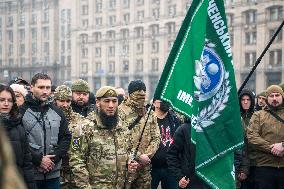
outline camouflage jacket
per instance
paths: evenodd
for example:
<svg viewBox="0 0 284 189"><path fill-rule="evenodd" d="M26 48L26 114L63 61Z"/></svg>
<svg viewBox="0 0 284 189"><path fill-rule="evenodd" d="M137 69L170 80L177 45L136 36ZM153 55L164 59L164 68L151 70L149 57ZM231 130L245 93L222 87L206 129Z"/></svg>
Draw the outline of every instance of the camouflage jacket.
<svg viewBox="0 0 284 189"><path fill-rule="evenodd" d="M157 122L157 118L151 113L147 122L142 138L141 142L139 147L137 156L141 155L142 154L146 154L151 158L153 157L159 146L160 142L160 131ZM119 107L119 117L124 127L128 129L129 125L133 123L136 119L138 115L132 108L128 106L123 102ZM141 118L139 122L131 129L130 130L130 142L131 146L130 147L131 151L130 154L134 152L136 148L143 129L146 119L147 113L145 116Z"/></svg>
<svg viewBox="0 0 284 189"><path fill-rule="evenodd" d="M70 165L72 169L73 178L77 188L98 189L121 189L124 183L126 170L126 163L128 159L127 150L128 139L127 134L127 130L125 129L119 124L111 130L107 129L101 122L96 112L92 112L88 117L94 124L93 127L89 127L85 129L74 128L71 149Z"/></svg>

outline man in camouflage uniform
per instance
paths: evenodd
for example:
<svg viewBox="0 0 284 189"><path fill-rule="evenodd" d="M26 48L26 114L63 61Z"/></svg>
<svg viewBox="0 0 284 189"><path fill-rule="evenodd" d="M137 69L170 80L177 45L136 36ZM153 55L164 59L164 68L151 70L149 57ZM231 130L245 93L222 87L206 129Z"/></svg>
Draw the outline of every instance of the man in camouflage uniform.
<svg viewBox="0 0 284 189"><path fill-rule="evenodd" d="M79 114L73 111L71 107L72 93L71 89L65 85L61 85L56 88L54 93L55 105L59 107L64 113L68 122L68 126L69 130L72 134L75 128L78 127L79 129L83 129L87 127L93 127L93 122L85 118ZM72 177L71 167L69 165L69 151L67 155L62 158L63 162L62 161L61 178L61 188L64 189L71 189L74 187L74 183Z"/></svg>
<svg viewBox="0 0 284 189"><path fill-rule="evenodd" d="M90 103L90 89L88 84L87 81L80 79L73 81L71 88L72 92L72 101L71 106L74 112L78 113L83 116L86 117L87 117L89 113L95 110L95 105Z"/></svg>
<svg viewBox="0 0 284 189"><path fill-rule="evenodd" d="M89 113L88 119L92 120L94 123L94 127L88 127L86 130L77 128L73 131L73 135L71 147L70 165L72 170L73 178L77 188L92 189L121 189L123 188L126 175L126 163L128 163L128 171L134 171L137 167L137 163L128 161L127 147L128 145L128 134L126 129L122 127L119 121L117 113L118 100L116 90L112 87L106 86L99 89L96 94L96 101L97 111Z"/></svg>
<svg viewBox="0 0 284 189"><path fill-rule="evenodd" d="M9 141L3 128L3 126L1 122L0 125L0 173L0 188L3 189L26 189L26 187L15 165L15 161L13 156L11 155L13 154Z"/></svg>
<svg viewBox="0 0 284 189"><path fill-rule="evenodd" d="M129 96L119 107L119 116L122 121L125 128L129 129L130 133L131 147L131 153L133 154L137 147L139 139L141 136L143 128L145 124L146 119L145 110L146 88L145 84L140 80L136 80L129 83L128 90ZM149 189L151 184L151 175L150 173L151 169L150 160L154 155L159 146L160 142L160 133L159 128L157 124L157 119L151 114L147 122L138 151L137 157L133 157L138 160L139 165L137 170L137 174L133 175L129 178L129 183L127 188L138 189Z"/></svg>

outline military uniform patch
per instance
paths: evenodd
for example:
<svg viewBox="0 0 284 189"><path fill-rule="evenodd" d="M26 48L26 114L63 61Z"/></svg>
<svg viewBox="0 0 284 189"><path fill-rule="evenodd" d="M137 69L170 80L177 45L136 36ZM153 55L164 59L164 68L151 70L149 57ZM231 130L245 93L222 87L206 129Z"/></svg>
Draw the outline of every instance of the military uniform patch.
<svg viewBox="0 0 284 189"><path fill-rule="evenodd" d="M82 142L81 144L81 138L79 137L74 137L72 140L72 148L74 151L81 150L81 146Z"/></svg>

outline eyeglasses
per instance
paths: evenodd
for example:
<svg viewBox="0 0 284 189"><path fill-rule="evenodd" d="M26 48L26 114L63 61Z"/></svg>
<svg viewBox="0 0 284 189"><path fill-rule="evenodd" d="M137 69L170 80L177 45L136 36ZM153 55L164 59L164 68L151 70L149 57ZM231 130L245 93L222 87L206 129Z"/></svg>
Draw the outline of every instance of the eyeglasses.
<svg viewBox="0 0 284 189"><path fill-rule="evenodd" d="M8 102L6 103L13 103L13 100L12 99L8 99L0 98L0 103L4 104L4 103Z"/></svg>

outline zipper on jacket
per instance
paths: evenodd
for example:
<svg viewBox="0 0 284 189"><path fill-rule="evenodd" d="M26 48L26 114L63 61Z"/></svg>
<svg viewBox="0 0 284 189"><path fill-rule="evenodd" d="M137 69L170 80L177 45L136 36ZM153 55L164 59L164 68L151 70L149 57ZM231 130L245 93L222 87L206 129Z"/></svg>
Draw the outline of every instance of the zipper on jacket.
<svg viewBox="0 0 284 189"><path fill-rule="evenodd" d="M46 129L45 125L44 116L43 112L41 110L41 116L40 114L41 117L43 129L44 135L44 157L46 154ZM46 174L44 174L44 180L46 180Z"/></svg>

